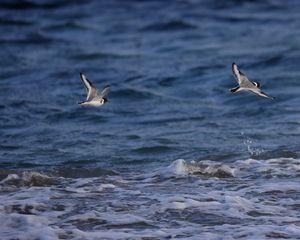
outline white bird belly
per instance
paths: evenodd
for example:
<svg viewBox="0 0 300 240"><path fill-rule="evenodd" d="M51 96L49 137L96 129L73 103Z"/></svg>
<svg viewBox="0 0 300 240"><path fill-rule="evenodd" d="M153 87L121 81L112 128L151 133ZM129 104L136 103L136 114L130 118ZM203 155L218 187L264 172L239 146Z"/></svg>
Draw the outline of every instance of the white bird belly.
<svg viewBox="0 0 300 240"><path fill-rule="evenodd" d="M81 105L88 106L98 107L103 105L103 103L99 101L88 101L90 102L85 102L81 103Z"/></svg>

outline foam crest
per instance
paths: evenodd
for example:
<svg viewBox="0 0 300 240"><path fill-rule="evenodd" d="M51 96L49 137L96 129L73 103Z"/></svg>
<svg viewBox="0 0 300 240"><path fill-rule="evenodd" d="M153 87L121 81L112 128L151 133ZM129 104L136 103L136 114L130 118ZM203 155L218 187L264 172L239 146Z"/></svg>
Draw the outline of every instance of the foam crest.
<svg viewBox="0 0 300 240"><path fill-rule="evenodd" d="M262 177L273 178L283 178L287 177L296 176L299 174L300 168L300 159L288 158L273 158L271 159L264 160L256 159L250 159L237 161L236 163L240 168L243 173L243 175L247 174L251 177L254 173L258 174L259 173Z"/></svg>
<svg viewBox="0 0 300 240"><path fill-rule="evenodd" d="M75 193L92 193L101 192L107 190L112 190L116 188L116 187L117 186L112 183L101 183L98 178L92 177L94 178L79 178L75 180L72 180L71 182L66 188L67 191Z"/></svg>
<svg viewBox="0 0 300 240"><path fill-rule="evenodd" d="M149 221L142 217L127 213L123 214L111 213L101 213L100 215L102 219L103 219L108 223L114 225L122 225L138 223L146 223L146 225Z"/></svg>
<svg viewBox="0 0 300 240"><path fill-rule="evenodd" d="M298 183L299 171L299 159L282 158L265 160L249 159L223 164L211 161L186 161L182 159L176 160L166 167L160 167L150 173L127 173L122 176L104 176L85 178L61 178L58 185L31 185L34 177L44 179L52 178L47 175L33 172L18 174L11 174L1 181L1 190L8 190L9 194L0 194L0 226L5 232L0 234L1 239L100 239L115 239L126 238L130 239L151 238L157 238L192 239L196 236L202 239L218 239L222 238L235 239L296 238L299 233L298 221L299 217L298 208L300 201L300 188ZM22 230L27 233L22 235ZM45 234L39 233L37 229Z"/></svg>
<svg viewBox="0 0 300 240"><path fill-rule="evenodd" d="M183 210L189 208L202 208L207 210L209 209L213 209L220 208L222 204L216 201L197 200L191 197L185 196L177 196L175 197L168 197L164 199L162 199L161 203L163 207L161 210L165 211L169 209Z"/></svg>
<svg viewBox="0 0 300 240"><path fill-rule="evenodd" d="M183 159L179 159L175 161L168 167L168 170L172 172L176 175L203 175L213 177L218 177L222 178L227 177L234 177L237 170L238 169L223 164L219 164L211 161L205 161L197 162L193 161L191 162L187 162Z"/></svg>
<svg viewBox="0 0 300 240"><path fill-rule="evenodd" d="M4 179L0 182L0 185L4 185L25 186L45 186L52 185L57 183L56 179L45 174L40 173L36 172L23 172L20 174L10 174Z"/></svg>

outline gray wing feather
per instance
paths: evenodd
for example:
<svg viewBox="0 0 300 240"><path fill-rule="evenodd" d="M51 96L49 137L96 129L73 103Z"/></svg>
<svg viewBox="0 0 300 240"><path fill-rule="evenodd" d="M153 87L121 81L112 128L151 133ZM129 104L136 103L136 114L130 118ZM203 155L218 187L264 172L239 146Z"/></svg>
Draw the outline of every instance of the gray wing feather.
<svg viewBox="0 0 300 240"><path fill-rule="evenodd" d="M108 85L106 86L105 86L101 93L100 92L99 97L104 98L106 98L107 97L110 90L110 86Z"/></svg>
<svg viewBox="0 0 300 240"><path fill-rule="evenodd" d="M253 87L253 83L248 79L246 75L239 70L237 65L234 62L232 65L232 71L238 83L241 87Z"/></svg>
<svg viewBox="0 0 300 240"><path fill-rule="evenodd" d="M274 99L274 97L271 97L267 95L267 94L262 91L257 91L259 92L253 92L260 96L267 98Z"/></svg>
<svg viewBox="0 0 300 240"><path fill-rule="evenodd" d="M83 73L80 73L81 79L82 80L87 91L87 96L86 101L90 101L91 100L97 96L97 90L93 85L85 76Z"/></svg>

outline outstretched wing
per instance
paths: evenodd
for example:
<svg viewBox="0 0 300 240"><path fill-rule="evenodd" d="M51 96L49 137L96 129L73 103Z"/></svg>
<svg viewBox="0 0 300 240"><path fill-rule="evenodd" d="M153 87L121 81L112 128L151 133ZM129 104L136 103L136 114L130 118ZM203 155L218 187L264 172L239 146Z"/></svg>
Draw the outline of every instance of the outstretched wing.
<svg viewBox="0 0 300 240"><path fill-rule="evenodd" d="M107 84L99 95L99 97L103 98L107 98L108 94L110 90L110 86L108 85Z"/></svg>
<svg viewBox="0 0 300 240"><path fill-rule="evenodd" d="M237 65L234 63L232 63L232 70L233 74L237 81L239 85L244 84L251 84L253 85L249 79L248 79L246 75L239 70Z"/></svg>
<svg viewBox="0 0 300 240"><path fill-rule="evenodd" d="M251 91L254 93L258 95L259 96L271 99L276 99L273 97L269 96L265 93L262 91L258 89L258 90Z"/></svg>
<svg viewBox="0 0 300 240"><path fill-rule="evenodd" d="M85 76L83 73L80 73L81 80L82 80L87 91L87 96L86 101L89 101L94 98L97 94L97 90L93 85Z"/></svg>

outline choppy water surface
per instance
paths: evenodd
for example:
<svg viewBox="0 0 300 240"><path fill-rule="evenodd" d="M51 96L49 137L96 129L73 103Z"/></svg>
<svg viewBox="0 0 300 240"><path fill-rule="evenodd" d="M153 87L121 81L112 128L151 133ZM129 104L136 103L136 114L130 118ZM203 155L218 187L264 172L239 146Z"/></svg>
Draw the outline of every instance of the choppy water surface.
<svg viewBox="0 0 300 240"><path fill-rule="evenodd" d="M300 3L296 1L195 1L191 0L181 1L80 1L0 1L0 58L0 239L267 239L299 239L300 233L300 145L300 70ZM251 79L261 83L265 92L276 97L275 102L246 93L232 94L227 90L236 84L231 72L231 64L234 60ZM86 108L76 105L85 98L85 91L79 77L80 70L100 88L110 83L111 91L108 104L100 108Z"/></svg>

